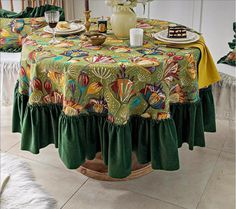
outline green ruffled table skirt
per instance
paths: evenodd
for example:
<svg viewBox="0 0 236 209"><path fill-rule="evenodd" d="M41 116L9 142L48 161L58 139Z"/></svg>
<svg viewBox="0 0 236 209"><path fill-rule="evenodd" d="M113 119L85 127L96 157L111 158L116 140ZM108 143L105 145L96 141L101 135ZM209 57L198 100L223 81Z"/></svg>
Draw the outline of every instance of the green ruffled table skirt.
<svg viewBox="0 0 236 209"><path fill-rule="evenodd" d="M142 118L139 116L132 116L126 125L115 125L108 121L106 115L94 114L75 116L67 116L61 112L62 106L57 104L45 105L28 105L28 96L22 95L18 93L18 83L15 89L15 94L13 112L13 132L18 132L22 133L21 150L27 150L35 154L39 153L40 149L50 144L55 144L59 151L60 157L68 169L75 169L84 163L86 159L91 160L95 158L96 153L101 151L104 162L108 167L108 175L114 178L123 178L128 176L131 172L131 159L132 151L135 152L139 163L144 164L150 162L153 169L170 170L175 170L179 169L178 149L184 142L188 143L190 151L196 146L205 147L204 130L215 132L215 118L214 105L211 88L204 89L200 91L201 100L195 103L187 104L171 104L171 110L172 118L158 121Z"/></svg>

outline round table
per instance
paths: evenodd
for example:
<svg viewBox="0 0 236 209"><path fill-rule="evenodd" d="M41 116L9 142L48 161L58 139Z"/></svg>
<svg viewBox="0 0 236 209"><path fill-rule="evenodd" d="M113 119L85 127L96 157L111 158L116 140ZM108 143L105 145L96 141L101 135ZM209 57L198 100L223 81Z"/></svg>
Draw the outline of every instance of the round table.
<svg viewBox="0 0 236 209"><path fill-rule="evenodd" d="M89 43L80 40L80 34L62 37L58 37L61 43L54 45L47 44L52 35L40 30L25 39L22 52L21 65L18 82L16 86L13 117L13 132L22 132L22 140L21 149L37 154L40 149L52 143L58 148L61 159L68 169L76 169L82 165L81 172L89 174L85 168L92 168L87 164L96 157L105 164L106 176L119 179L128 177L132 170L132 154L140 166L133 166L134 170L142 168L140 176L147 173L153 169L174 170L179 168L178 148L186 141L191 149L195 146L205 146L202 104L199 97L197 72L200 55L200 50L196 48L187 48L183 49L156 44L156 40L152 38L152 33L168 28L169 22L157 20L139 19L138 27L144 28L145 34L143 47L131 48L128 40L118 40L113 34L109 34L104 44L100 46L93 46ZM92 27L96 27L95 23Z"/></svg>

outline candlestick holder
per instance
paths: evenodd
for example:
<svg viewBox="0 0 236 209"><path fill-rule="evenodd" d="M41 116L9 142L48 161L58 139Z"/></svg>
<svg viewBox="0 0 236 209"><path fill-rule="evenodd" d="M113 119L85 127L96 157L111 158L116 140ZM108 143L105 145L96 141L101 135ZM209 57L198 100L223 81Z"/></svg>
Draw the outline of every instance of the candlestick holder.
<svg viewBox="0 0 236 209"><path fill-rule="evenodd" d="M85 24L86 32L90 32L89 31L91 25L90 18L91 16L90 15L91 11L84 11L85 19Z"/></svg>

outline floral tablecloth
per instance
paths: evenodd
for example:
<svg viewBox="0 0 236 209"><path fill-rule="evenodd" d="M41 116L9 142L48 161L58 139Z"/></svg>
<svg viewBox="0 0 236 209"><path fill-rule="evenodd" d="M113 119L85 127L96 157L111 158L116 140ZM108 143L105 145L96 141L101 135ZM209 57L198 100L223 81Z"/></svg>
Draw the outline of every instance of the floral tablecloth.
<svg viewBox="0 0 236 209"><path fill-rule="evenodd" d="M76 35L58 38L61 42L54 46L47 44L52 36L41 29L25 39L22 52L21 65L18 82L16 86L13 117L13 132L22 132L22 143L21 148L39 154L39 149L53 143L59 148L59 153L62 160L69 169L76 169L88 159L93 159L98 151L101 151L104 162L108 167L109 175L116 178L122 178L128 176L131 171L131 153L135 152L140 163L146 163L151 162L153 169L175 170L179 168L178 149L184 141L188 143L191 150L195 146L205 146L204 137L204 127L205 119L202 110L207 111L207 106L202 104L199 96L210 98L211 105L213 105L210 88L204 90L203 95L199 95L198 84L198 62L201 56L197 48L178 49L155 44L151 33L166 29L169 23L165 21L140 19L137 26L145 29L145 39L143 47L137 48L130 48L128 40L119 40L113 35L109 33L105 43L101 46L94 46L80 40L80 35ZM96 28L96 23L92 26Z"/></svg>

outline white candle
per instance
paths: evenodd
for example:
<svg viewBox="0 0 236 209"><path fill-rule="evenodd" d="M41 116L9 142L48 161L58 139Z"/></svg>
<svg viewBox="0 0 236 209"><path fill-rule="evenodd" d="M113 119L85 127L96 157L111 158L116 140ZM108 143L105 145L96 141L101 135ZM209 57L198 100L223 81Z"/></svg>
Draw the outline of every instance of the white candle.
<svg viewBox="0 0 236 209"><path fill-rule="evenodd" d="M134 28L130 29L130 46L133 47L139 47L143 45L143 29L137 28Z"/></svg>

